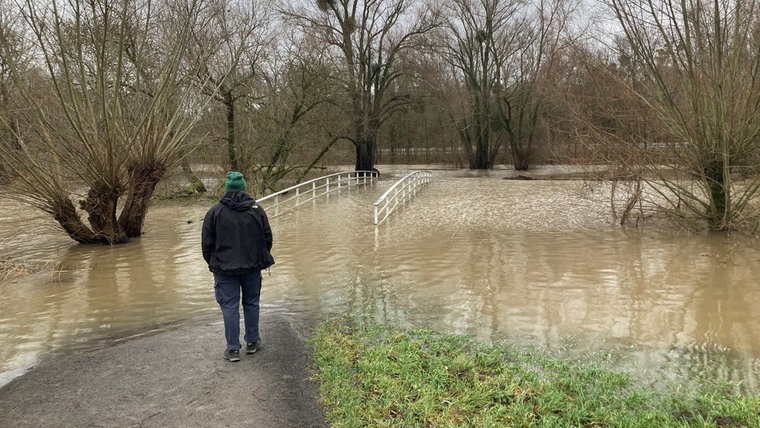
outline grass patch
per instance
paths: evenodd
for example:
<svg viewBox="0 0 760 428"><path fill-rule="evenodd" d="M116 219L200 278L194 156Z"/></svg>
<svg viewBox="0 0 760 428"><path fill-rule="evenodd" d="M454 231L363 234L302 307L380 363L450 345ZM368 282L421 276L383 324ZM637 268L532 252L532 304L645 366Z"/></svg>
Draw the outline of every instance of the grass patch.
<svg viewBox="0 0 760 428"><path fill-rule="evenodd" d="M594 363L574 363L551 357L543 353L519 351L505 346L486 346L466 337L440 334L429 330L408 330L362 320L332 319L320 324L310 342L315 354L316 374L329 423L336 427L671 427L760 427L760 398L734 395L728 385L704 385L689 391L676 390L663 392L643 389L629 375L605 369Z"/></svg>

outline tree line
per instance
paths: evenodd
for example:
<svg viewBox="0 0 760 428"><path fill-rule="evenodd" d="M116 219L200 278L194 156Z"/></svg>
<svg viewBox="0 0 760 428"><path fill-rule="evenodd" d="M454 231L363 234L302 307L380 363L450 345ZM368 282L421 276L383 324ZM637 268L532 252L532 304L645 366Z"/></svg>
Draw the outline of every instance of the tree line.
<svg viewBox="0 0 760 428"><path fill-rule="evenodd" d="M446 163L479 170L506 163L521 171L543 163L607 164L612 178L627 194L621 222L649 192L672 214L716 231L758 227L754 207L760 183L756 178L760 108L760 15L757 1L606 0L592 5L578 0L111 0L0 0L0 172L12 194L51 214L71 238L82 243L121 243L140 235L154 188L172 168L181 167L195 191L204 191L195 168L207 163L245 172L256 194L272 191L284 180L297 181L322 164L353 162L357 171L368 171L383 163Z"/></svg>

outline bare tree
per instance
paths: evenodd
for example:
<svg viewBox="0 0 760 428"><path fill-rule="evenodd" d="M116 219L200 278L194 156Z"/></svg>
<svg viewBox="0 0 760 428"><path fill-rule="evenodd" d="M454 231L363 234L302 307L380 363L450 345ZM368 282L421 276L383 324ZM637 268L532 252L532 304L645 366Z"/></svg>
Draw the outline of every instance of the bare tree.
<svg viewBox="0 0 760 428"><path fill-rule="evenodd" d="M0 55L0 140L5 141L4 147L10 150L20 150L20 131L19 120L17 112L19 99L20 98L14 85L11 72L13 63L20 69L26 69L30 60L31 50L23 35L23 28L20 15L16 13L15 6L9 0L0 0L0 51L3 55ZM0 157L0 180L4 179L8 168L4 160Z"/></svg>
<svg viewBox="0 0 760 428"><path fill-rule="evenodd" d="M258 96L255 92L264 59L274 47L273 43L274 33L273 19L268 9L258 2L242 2L230 0L212 0L204 2L201 18L192 29L192 43L187 55L189 66L194 72L197 82L201 87L201 92L211 97L223 107L225 128L223 140L226 141L229 168L233 170L247 170L250 166L251 160L246 158L237 129L238 120L237 115L240 103L247 102Z"/></svg>
<svg viewBox="0 0 760 428"><path fill-rule="evenodd" d="M540 120L544 104L554 85L560 50L566 42L568 22L577 3L563 0L527 2L512 0L452 0L449 7L443 54L447 59L460 83L459 89L464 94L459 98L463 106L452 112L458 127L458 133L471 169L487 169L492 167L502 146L507 143L516 170L528 169L534 154L534 143L540 128Z"/></svg>
<svg viewBox="0 0 760 428"><path fill-rule="evenodd" d="M432 5L410 0L313 0L303 7L292 7L285 11L286 15L297 19L305 29L322 38L325 45L335 48L343 61L338 77L348 96L349 104L343 107L346 113L352 120L352 133L343 137L353 142L356 152L355 170L372 170L375 165L378 132L381 127L407 100L404 96L389 91L400 73L396 66L399 53L414 46L415 40L438 25Z"/></svg>
<svg viewBox="0 0 760 428"><path fill-rule="evenodd" d="M263 72L265 84L261 91L262 98L258 101L259 107L251 117L256 123L259 138L266 144L267 161L254 170L254 175L260 185L260 191L275 190L276 183L288 175L297 183L315 167L339 138L333 130L341 128L344 121L336 112L333 104L335 92L340 90L331 79L330 55L309 35L295 33L281 39L275 61L270 61L271 67Z"/></svg>
<svg viewBox="0 0 760 428"><path fill-rule="evenodd" d="M460 103L453 105L462 108L451 115L457 124L457 131L470 167L474 169L490 169L503 142L503 129L497 128L498 114L496 94L502 84L500 72L519 49L520 35L527 22L522 11L526 3L513 0L452 0L449 5L443 55L449 62L460 83L457 89L460 94Z"/></svg>
<svg viewBox="0 0 760 428"><path fill-rule="evenodd" d="M520 30L518 50L505 61L497 61L501 66L497 77L503 83L497 86L497 105L499 118L508 136L508 144L515 170L527 170L533 161L535 153L535 144L540 132L542 115L556 93L556 85L562 72L562 52L572 45L573 36L569 33L569 25L578 4L575 0L538 0L527 7L529 21Z"/></svg>
<svg viewBox="0 0 760 428"><path fill-rule="evenodd" d="M651 103L673 136L673 140L659 142L656 150L647 150L643 154L655 176L649 183L673 211L687 217L701 218L712 230L725 230L737 227L749 217L748 211L760 188L757 172L760 130L760 64L758 32L760 28L760 2L753 0L739 2L730 0L702 1L648 1L610 0L609 5L614 12L631 49L631 59L639 68L645 84L637 92ZM740 172L750 175L749 179L737 181Z"/></svg>
<svg viewBox="0 0 760 428"><path fill-rule="evenodd" d="M597 43L576 44L571 55L567 57L565 71L558 83L558 96L565 100L553 114L557 120L554 130L566 135L566 142L578 142L575 150L566 150L561 155L570 161L591 166L588 172L595 183L611 184L610 203L613 214L623 226L633 219L637 222L649 213L644 210L644 178L648 175L645 152L658 150L658 142L672 140L672 136L660 121L656 110L636 91L642 91L643 80L638 66L630 60L630 50L618 39L618 48L613 50L605 48ZM604 168L594 168L600 165Z"/></svg>
<svg viewBox="0 0 760 428"><path fill-rule="evenodd" d="M403 75L397 80L394 91L406 95L410 101L403 107L403 113L394 117L383 130L385 143L380 152L380 161L393 163L397 161L403 163L450 163L458 165L464 165L461 154L461 145L458 140L448 112L456 93L452 89L458 84L449 71L449 64L426 42L421 48L406 52L400 57L399 66L403 71Z"/></svg>
<svg viewBox="0 0 760 428"><path fill-rule="evenodd" d="M169 167L175 163L195 120L187 111L198 110L204 101L180 87L181 60L188 41L190 25L197 15L198 2L162 2L122 0L71 0L67 3L53 2L45 5L33 0L25 0L22 10L41 55L39 60L47 74L45 81L56 100L55 106L42 101L34 95L41 82L28 79L29 74L14 66L14 78L29 104L29 127L36 133L22 143L22 150L0 150L0 155L13 169L17 177L18 197L51 214L71 238L82 243L121 243L141 234L145 214L156 185ZM86 191L82 196L76 189L83 185ZM86 222L80 215L80 208L88 218Z"/></svg>

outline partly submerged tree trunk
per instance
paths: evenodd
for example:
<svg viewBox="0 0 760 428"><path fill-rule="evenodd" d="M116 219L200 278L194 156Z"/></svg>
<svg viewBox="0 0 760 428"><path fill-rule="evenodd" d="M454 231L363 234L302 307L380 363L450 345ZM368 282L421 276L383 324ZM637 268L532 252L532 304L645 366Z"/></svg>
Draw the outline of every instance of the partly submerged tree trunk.
<svg viewBox="0 0 760 428"><path fill-rule="evenodd" d="M474 155L469 160L470 169L490 169L495 161L490 157L491 149L491 133L487 123L486 124L481 118L474 118L474 134L471 139L475 143L474 153L472 150L468 151Z"/></svg>
<svg viewBox="0 0 760 428"><path fill-rule="evenodd" d="M355 142L356 156L355 171L372 171L375 165L375 142L373 138L369 137Z"/></svg>
<svg viewBox="0 0 760 428"><path fill-rule="evenodd" d="M471 169L490 169L493 164L493 160L489 157L490 149L490 133L487 128L483 127L479 136L477 137L476 142L475 158L471 165Z"/></svg>
<svg viewBox="0 0 760 428"><path fill-rule="evenodd" d="M710 202L708 217L709 227L714 230L721 230L725 228L727 208L727 204L730 197L729 185L728 181L730 178L725 175L724 168L724 163L721 161L712 161L704 168L704 174L710 195Z"/></svg>
<svg viewBox="0 0 760 428"><path fill-rule="evenodd" d="M119 224L129 238L141 236L145 218L148 211L150 202L156 186L163 176L167 168L162 165L135 165L128 168L129 179L131 184L124 206L119 216Z"/></svg>
<svg viewBox="0 0 760 428"><path fill-rule="evenodd" d="M68 235L70 237L77 242L84 244L90 244L105 243L103 239L92 232L92 230L84 224L79 216L75 207L71 200L65 199L58 204L53 215L55 219Z"/></svg>
<svg viewBox="0 0 760 428"><path fill-rule="evenodd" d="M518 107L516 117L509 116L504 118L506 122L507 132L510 140L509 145L513 160L515 170L522 171L527 171L530 167L531 161L533 157L533 144L538 125L538 106L522 105Z"/></svg>
<svg viewBox="0 0 760 428"><path fill-rule="evenodd" d="M494 160L491 154L493 153L492 138L494 134L491 129L491 112L487 98L488 97L478 90L470 90L469 116L470 114L472 123L464 122L467 128L460 133L460 137L464 136L462 142L465 147L465 152L468 156L469 169L489 169L494 165Z"/></svg>
<svg viewBox="0 0 760 428"><path fill-rule="evenodd" d="M355 138L354 142L355 148L355 171L371 171L375 166L376 144L376 140L380 126L380 122L377 118L373 117L366 121L361 118L367 115L374 116L376 112L367 112L362 110L360 101L357 98L354 103L356 112L360 113L354 124L354 130Z"/></svg>
<svg viewBox="0 0 760 428"><path fill-rule="evenodd" d="M117 205L120 194L119 188L103 183L98 183L98 185L92 187L89 191L86 199L80 201L80 206L88 215L88 219L92 232L96 238L96 242L107 244L116 244L123 243L128 241L128 236L121 227L116 217Z"/></svg>

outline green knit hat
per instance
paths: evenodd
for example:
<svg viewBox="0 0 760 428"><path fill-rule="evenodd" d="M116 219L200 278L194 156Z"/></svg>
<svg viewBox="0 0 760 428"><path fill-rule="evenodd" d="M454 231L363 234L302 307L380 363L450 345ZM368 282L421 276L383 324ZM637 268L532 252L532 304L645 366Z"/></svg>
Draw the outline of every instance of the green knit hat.
<svg viewBox="0 0 760 428"><path fill-rule="evenodd" d="M241 191L246 191L246 183L242 173L234 171L229 171L226 176L225 188L225 192L238 190Z"/></svg>

